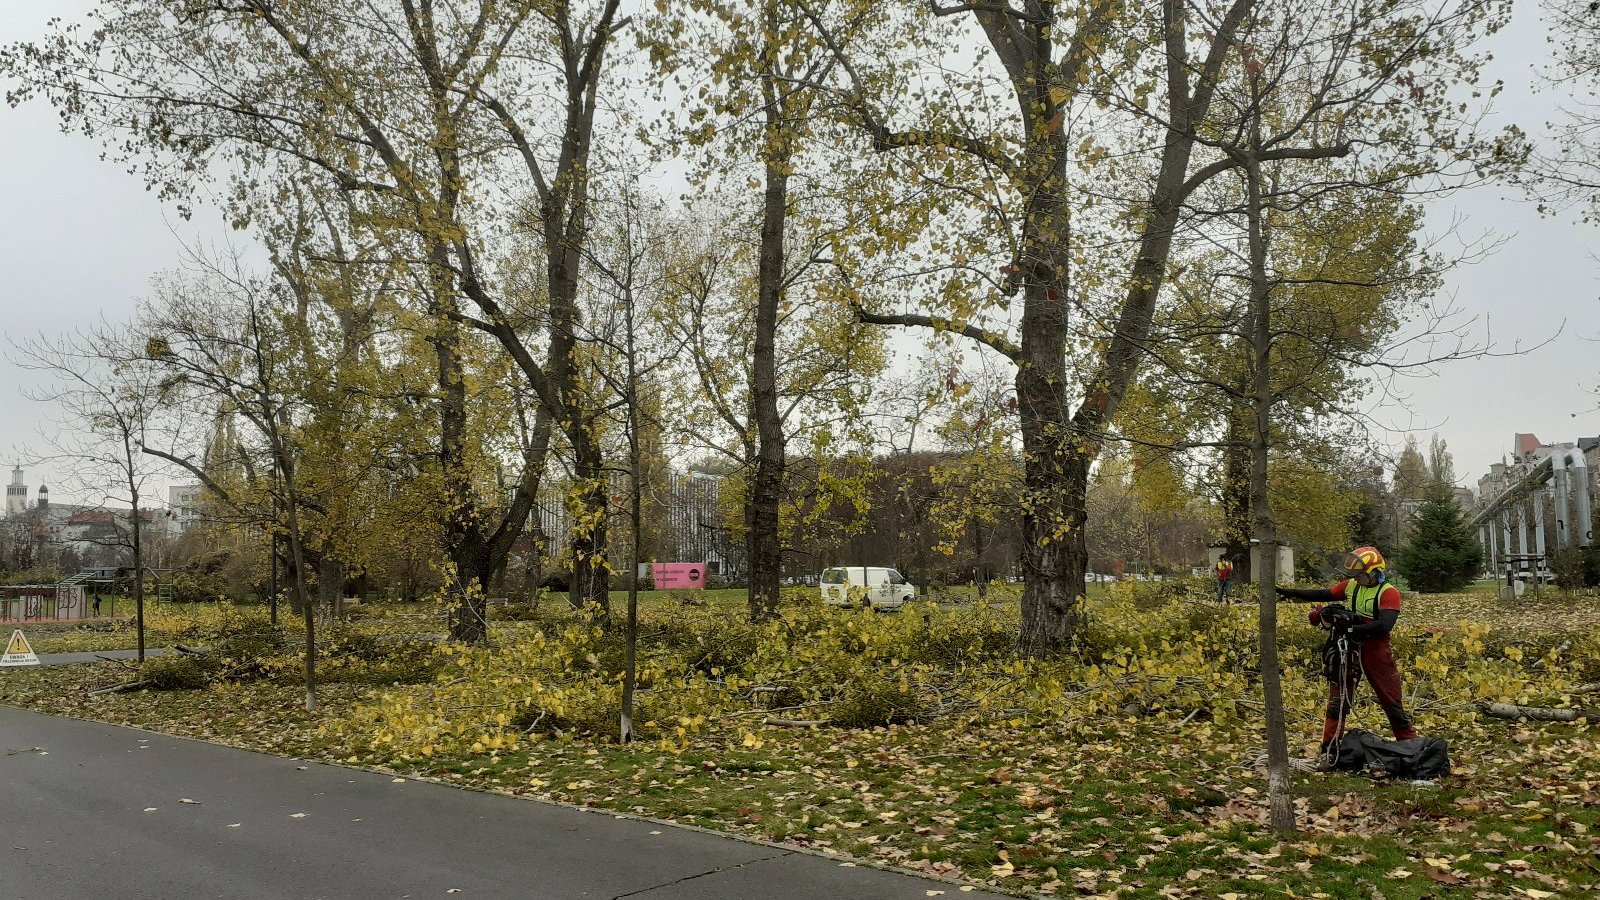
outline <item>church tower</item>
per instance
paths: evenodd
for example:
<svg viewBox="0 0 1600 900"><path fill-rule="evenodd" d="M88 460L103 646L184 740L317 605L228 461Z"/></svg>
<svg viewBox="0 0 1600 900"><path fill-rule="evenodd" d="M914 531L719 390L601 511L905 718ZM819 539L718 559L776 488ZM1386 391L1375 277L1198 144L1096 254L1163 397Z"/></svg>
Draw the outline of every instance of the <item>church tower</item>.
<svg viewBox="0 0 1600 900"><path fill-rule="evenodd" d="M12 473L12 479L6 490L6 514L8 518L15 517L23 513L27 507L27 498L28 490L24 482L24 472L20 466L15 466Z"/></svg>

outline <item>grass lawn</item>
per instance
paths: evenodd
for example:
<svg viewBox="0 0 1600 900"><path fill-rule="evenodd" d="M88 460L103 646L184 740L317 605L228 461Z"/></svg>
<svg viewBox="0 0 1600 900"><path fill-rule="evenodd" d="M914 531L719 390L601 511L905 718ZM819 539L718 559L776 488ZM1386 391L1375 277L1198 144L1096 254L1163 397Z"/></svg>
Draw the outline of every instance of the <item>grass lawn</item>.
<svg viewBox="0 0 1600 900"><path fill-rule="evenodd" d="M1421 727L1450 740L1457 771L1437 784L1415 785L1342 775L1296 774L1300 834L1280 837L1265 829L1264 778L1255 761L1263 741L1249 690L1249 655L1225 662L1222 649L1248 638L1254 608L1194 605L1213 642L1201 657L1157 627L1190 607L1138 608L1139 594L1092 603L1086 642L1110 642L1097 662L1033 666L997 656L918 664L965 643L928 644L930 632L981 635L963 610L880 616L856 611L795 611L792 627L811 629L768 669L759 645L740 671L805 679L805 667L855 665L813 646L851 636L862 659L900 642L906 652L865 671L874 678L906 680L933 711L908 723L859 728L766 724L819 719L827 701L797 695L792 713L752 703L710 706L679 736L664 720L656 737L627 747L574 726L555 732L496 726L496 705L518 714L517 688L495 695L493 678L517 677L517 666L549 665L538 686L547 708L588 684L603 684L610 644L587 637L558 638L564 619L493 623L499 651L447 657L439 674L413 684L372 684L335 665L320 693L322 710L308 716L292 676L179 690L88 696L86 689L124 681L131 673L113 663L0 672L0 702L517 794L664 818L977 883L1020 895L1083 897L1532 898L1596 896L1600 871L1600 729L1582 724L1509 722L1480 715L1469 701L1505 692L1549 705L1582 705L1582 695L1560 695L1600 665L1600 603L1552 600L1505 606L1480 593L1409 599L1397 650ZM672 596L650 596L645 631L662 635L653 660L693 661L692 679L669 665L645 688L645 709L691 684L738 699L748 693L701 643L683 656L685 621L700 622L695 641L734 630L744 594L712 591L711 607L684 607ZM1307 755L1319 724L1321 684L1300 654L1308 632L1284 617L1291 662L1285 676L1293 754ZM435 613L402 607L373 611L358 624L373 633L419 633ZM377 731L409 727L392 712L402 700L412 719L429 719L432 737L382 742ZM1359 708L1354 725L1379 731L1383 718L1370 703ZM199 625L200 611L189 624L163 625L174 636ZM596 679L556 676L593 668ZM1170 687L1193 680L1190 694Z"/></svg>
<svg viewBox="0 0 1600 900"><path fill-rule="evenodd" d="M49 623L0 623L0 627L22 627L36 653L90 652L136 648L138 639L132 617L132 599L107 596L103 609L106 617L85 622ZM171 646L190 625L207 620L207 613L228 605L219 603L181 604L151 602L148 608L146 646ZM413 633L443 632L445 619L443 612L426 602L410 603L388 602L368 605L380 630ZM724 588L699 591L640 591L639 608L646 613L683 607L686 600L701 602L713 609L742 610L748 599L744 588ZM930 592L929 599L942 603L959 605L976 601L977 590L969 585L943 587ZM996 585L991 594L996 601L1014 600L1020 593L1019 585ZM627 591L611 591L612 608L620 615L627 601ZM550 606L565 605L564 594L548 595L541 603ZM1107 588L1102 583L1089 586L1090 597L1103 596ZM286 604L279 613L287 621L294 615ZM817 592L817 588L790 588L794 591Z"/></svg>

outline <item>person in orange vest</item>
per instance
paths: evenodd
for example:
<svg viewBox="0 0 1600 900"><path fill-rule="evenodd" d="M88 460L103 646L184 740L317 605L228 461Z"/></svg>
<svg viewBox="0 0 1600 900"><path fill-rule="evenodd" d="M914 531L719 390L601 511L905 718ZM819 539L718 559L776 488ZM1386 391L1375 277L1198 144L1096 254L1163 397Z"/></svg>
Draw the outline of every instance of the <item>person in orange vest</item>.
<svg viewBox="0 0 1600 900"><path fill-rule="evenodd" d="M1323 651L1324 673L1329 683L1329 698L1325 711L1322 744L1324 755L1341 736L1341 729L1350 709L1350 700L1364 673L1398 741L1419 736L1404 708L1401 679L1393 657L1390 636L1401 610L1401 593L1397 587L1386 583L1386 562L1376 547L1362 546L1347 554L1342 565L1347 577L1326 589L1278 588L1278 593L1293 600L1322 603L1308 614L1312 625L1329 629L1330 635ZM1340 646L1348 647L1348 654L1339 654Z"/></svg>
<svg viewBox="0 0 1600 900"><path fill-rule="evenodd" d="M1234 570L1233 563L1225 556L1221 556L1214 567L1214 574L1218 584L1218 591L1217 598L1219 603L1225 602Z"/></svg>

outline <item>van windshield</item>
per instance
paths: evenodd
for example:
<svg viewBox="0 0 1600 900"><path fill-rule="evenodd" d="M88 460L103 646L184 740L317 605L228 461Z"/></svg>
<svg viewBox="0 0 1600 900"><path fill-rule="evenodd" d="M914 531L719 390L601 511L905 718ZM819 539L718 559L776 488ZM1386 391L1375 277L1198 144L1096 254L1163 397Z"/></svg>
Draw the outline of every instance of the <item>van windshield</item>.
<svg viewBox="0 0 1600 900"><path fill-rule="evenodd" d="M891 569L887 573L889 582L892 584L902 584L906 583L906 579L897 570Z"/></svg>
<svg viewBox="0 0 1600 900"><path fill-rule="evenodd" d="M844 584L846 581L846 571L842 568L832 568L824 571L821 580L823 584Z"/></svg>

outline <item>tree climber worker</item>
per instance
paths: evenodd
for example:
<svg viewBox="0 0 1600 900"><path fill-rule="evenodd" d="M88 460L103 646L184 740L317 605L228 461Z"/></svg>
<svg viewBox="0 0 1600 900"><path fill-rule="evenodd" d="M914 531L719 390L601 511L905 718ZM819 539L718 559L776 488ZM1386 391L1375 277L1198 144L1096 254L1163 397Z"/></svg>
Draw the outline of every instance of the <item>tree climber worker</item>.
<svg viewBox="0 0 1600 900"><path fill-rule="evenodd" d="M1218 587L1217 599L1219 603L1226 602L1227 595L1234 570L1233 564L1225 554L1219 558L1213 569Z"/></svg>
<svg viewBox="0 0 1600 900"><path fill-rule="evenodd" d="M1346 555L1341 565L1348 577L1325 589L1278 588L1278 593L1295 601L1321 603L1309 613L1311 624L1331 631L1323 652L1329 688L1322 739L1322 753L1328 754L1350 709L1350 701L1364 671L1398 741L1419 736L1403 706L1401 681L1392 653L1390 635L1401 609L1400 589L1386 583L1386 562L1375 547L1361 546ZM1339 636L1347 637L1351 651L1343 666L1336 657Z"/></svg>

